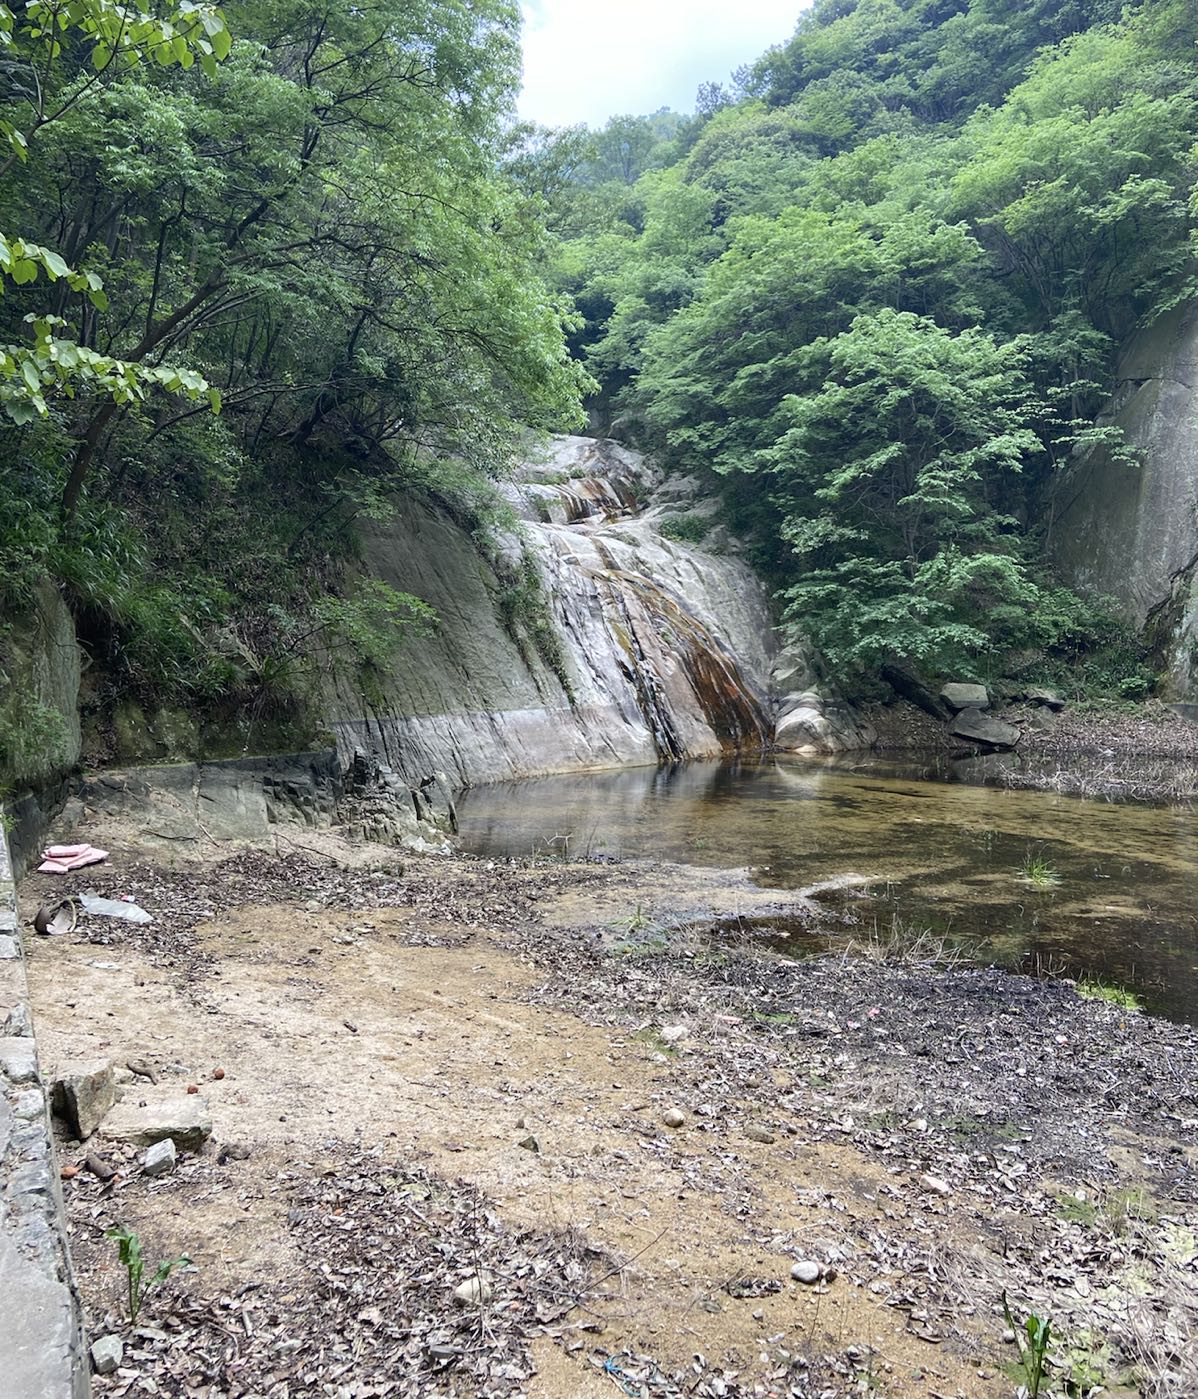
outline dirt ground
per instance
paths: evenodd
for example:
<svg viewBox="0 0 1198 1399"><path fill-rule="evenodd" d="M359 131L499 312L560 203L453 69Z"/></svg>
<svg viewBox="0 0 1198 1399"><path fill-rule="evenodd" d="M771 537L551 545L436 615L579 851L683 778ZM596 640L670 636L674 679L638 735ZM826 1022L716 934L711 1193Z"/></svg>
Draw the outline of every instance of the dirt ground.
<svg viewBox="0 0 1198 1399"><path fill-rule="evenodd" d="M31 940L30 980L44 1066L104 1058L119 1066L126 1101L154 1103L198 1089L213 1122L210 1142L159 1181L141 1175L138 1152L104 1138L60 1144L77 1267L92 1335L113 1330L127 1342L121 1369L96 1381L97 1394L374 1398L392 1395L790 1395L1011 1396L1021 1373L1001 1305L1004 1290L1020 1323L1035 1309L1058 1322L1057 1379L1129 1393L1191 1394L1198 1201L1198 1041L1192 1031L1079 998L1070 987L987 972L946 971L877 947L861 961L786 962L750 945L714 944L706 927L749 897L722 876L579 864L514 864L343 847L328 835L307 851L229 852L184 865L115 843L110 865L61 880L32 876L23 891L25 913L74 886L134 895L156 918L147 928L91 917L69 936ZM137 1232L149 1263L188 1255L130 1326L111 1227ZM812 1285L791 1279L801 1261L820 1270Z"/></svg>

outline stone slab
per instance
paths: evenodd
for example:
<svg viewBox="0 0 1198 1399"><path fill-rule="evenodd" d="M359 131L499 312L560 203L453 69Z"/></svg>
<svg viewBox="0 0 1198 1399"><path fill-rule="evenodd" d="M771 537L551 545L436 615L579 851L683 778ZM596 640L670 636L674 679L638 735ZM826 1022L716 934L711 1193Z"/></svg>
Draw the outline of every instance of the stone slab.
<svg viewBox="0 0 1198 1399"><path fill-rule="evenodd" d="M940 697L953 712L959 712L969 709L988 710L991 703L989 694L985 686L973 683L951 682L944 685L940 691Z"/></svg>
<svg viewBox="0 0 1198 1399"><path fill-rule="evenodd" d="M106 1139L146 1148L170 1137L180 1151L200 1151L213 1130L206 1101L200 1096L165 1092L153 1093L149 1090L140 1090L137 1099L127 1099L116 1105L101 1124L100 1135Z"/></svg>
<svg viewBox="0 0 1198 1399"><path fill-rule="evenodd" d="M112 1064L105 1059L64 1065L59 1070L54 1081L52 1095L53 1110L64 1122L78 1140L83 1141L90 1137L116 1102L116 1084Z"/></svg>
<svg viewBox="0 0 1198 1399"><path fill-rule="evenodd" d="M1021 737L1021 730L1015 726L993 717L974 707L963 711L958 715L949 732L955 737L990 748L1000 750L1014 748Z"/></svg>

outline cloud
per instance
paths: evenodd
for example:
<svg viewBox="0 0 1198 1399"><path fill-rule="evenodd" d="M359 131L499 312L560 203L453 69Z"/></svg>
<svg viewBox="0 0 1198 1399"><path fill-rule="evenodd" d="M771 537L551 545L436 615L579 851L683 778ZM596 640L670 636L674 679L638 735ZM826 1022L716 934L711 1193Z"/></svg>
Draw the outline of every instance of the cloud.
<svg viewBox="0 0 1198 1399"><path fill-rule="evenodd" d="M555 126L584 121L596 127L617 113L645 114L666 106L682 111L692 111L696 89L702 81L725 81L734 69L791 36L803 3L796 0L636 0L524 0L524 89L519 103L522 117Z"/></svg>

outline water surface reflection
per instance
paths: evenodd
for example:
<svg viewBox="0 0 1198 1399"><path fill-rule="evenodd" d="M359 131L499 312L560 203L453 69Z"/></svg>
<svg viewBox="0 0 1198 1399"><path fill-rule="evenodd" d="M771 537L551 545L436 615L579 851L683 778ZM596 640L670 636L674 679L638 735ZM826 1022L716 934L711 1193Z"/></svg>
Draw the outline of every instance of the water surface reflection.
<svg viewBox="0 0 1198 1399"><path fill-rule="evenodd" d="M870 893L848 892L829 909L829 934L844 936L848 923L889 925L891 914L982 949L986 957L1014 966L1036 963L1133 987L1156 1012L1198 1023L1198 851L1194 814L1189 808L1116 803L958 782L928 781L926 764L893 765L873 758L826 764L779 757L759 762L709 762L527 780L473 789L460 802L461 832L465 847L483 853L522 856L540 852L658 860L720 868L751 867L755 882L767 888L796 889L849 872L871 876ZM1030 859L1051 871L1059 882L1040 889L1021 876Z"/></svg>

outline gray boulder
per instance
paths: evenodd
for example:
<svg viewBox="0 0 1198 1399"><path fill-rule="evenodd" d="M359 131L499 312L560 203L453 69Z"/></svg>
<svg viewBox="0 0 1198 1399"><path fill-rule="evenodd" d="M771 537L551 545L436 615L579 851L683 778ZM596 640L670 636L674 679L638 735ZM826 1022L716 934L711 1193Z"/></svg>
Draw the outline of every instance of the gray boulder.
<svg viewBox="0 0 1198 1399"><path fill-rule="evenodd" d="M102 1060L66 1064L61 1068L54 1082L52 1092L52 1108L78 1140L83 1141L90 1137L115 1103L115 1077L111 1063Z"/></svg>
<svg viewBox="0 0 1198 1399"><path fill-rule="evenodd" d="M1042 687L1030 687L1025 694L1025 698L1028 703L1056 712L1065 708L1065 700L1055 691Z"/></svg>
<svg viewBox="0 0 1198 1399"><path fill-rule="evenodd" d="M1014 748L1021 736L1021 730L1015 726L986 714L976 708L968 708L958 714L950 730L952 736L992 749L1000 750Z"/></svg>
<svg viewBox="0 0 1198 1399"><path fill-rule="evenodd" d="M128 1143L140 1147L148 1147L169 1138L179 1151L200 1151L213 1129L206 1101L198 1095L167 1094L136 1102L128 1100L117 1105L103 1122L103 1136L109 1140Z"/></svg>
<svg viewBox="0 0 1198 1399"><path fill-rule="evenodd" d="M940 698L954 713L968 710L986 710L990 708L990 698L986 687L978 684L961 682L951 682L944 685L940 691Z"/></svg>

